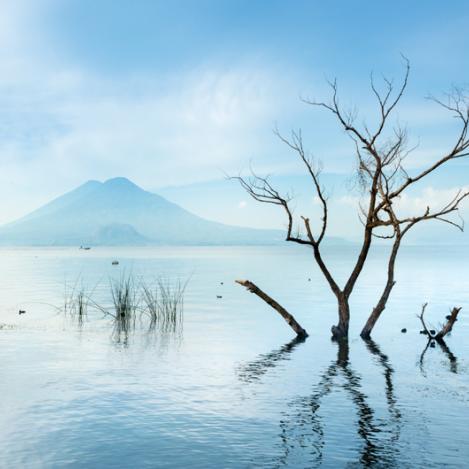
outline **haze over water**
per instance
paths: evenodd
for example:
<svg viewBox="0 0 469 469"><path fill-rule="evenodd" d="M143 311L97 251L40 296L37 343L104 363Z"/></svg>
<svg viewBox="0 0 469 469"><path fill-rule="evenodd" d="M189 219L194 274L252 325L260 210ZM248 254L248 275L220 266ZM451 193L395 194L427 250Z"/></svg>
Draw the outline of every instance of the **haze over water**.
<svg viewBox="0 0 469 469"><path fill-rule="evenodd" d="M469 300L465 273L469 259L467 249L444 247L404 247L401 253L394 293L373 334L374 343L367 344L357 336L384 282L385 249L376 247L353 296L351 332L348 347L330 341L329 328L336 320L336 304L306 248L287 247L139 248L93 248L89 252L72 248L32 248L2 249L0 323L9 325L0 330L0 360L3 369L0 384L0 466L36 468L81 467L134 467L269 467L413 467L417 464L432 467L463 467L469 456L467 436L469 376L468 362ZM138 329L126 343L117 343L109 320L93 310L81 330L50 305L62 306L65 283L85 285L98 303L110 304L109 280L128 273L149 280L162 275L172 279L190 279L185 296L183 329L177 334L148 334ZM455 304L464 308L451 336L445 341L450 350L430 347L420 359L427 343L416 315L425 301L429 301L427 320L436 327ZM233 281L239 278L253 280L291 311L311 336L304 342L292 341L293 333L276 313ZM329 248L325 255L339 278L344 278L353 261L353 246Z"/></svg>
<svg viewBox="0 0 469 469"><path fill-rule="evenodd" d="M469 468L469 230L462 230L469 219L469 2L465 0L325 2L302 0L0 0L0 469L55 469L160 468L167 469L454 468ZM296 317L300 340L275 310L235 281L252 281ZM369 341L361 340L360 333L381 294L369 326L393 290ZM440 327L457 319L452 332L441 341ZM424 332L418 316L425 302L428 331Z"/></svg>

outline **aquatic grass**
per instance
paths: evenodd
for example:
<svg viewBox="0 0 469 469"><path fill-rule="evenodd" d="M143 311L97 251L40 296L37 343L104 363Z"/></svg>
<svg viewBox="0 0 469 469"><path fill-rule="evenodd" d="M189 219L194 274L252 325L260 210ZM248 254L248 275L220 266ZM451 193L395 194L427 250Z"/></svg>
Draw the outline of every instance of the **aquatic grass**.
<svg viewBox="0 0 469 469"><path fill-rule="evenodd" d="M114 333L119 339L123 334L126 340L127 340L129 333L135 329L136 313L139 305L138 296L138 291L133 277L130 275L128 276L123 276L118 280L111 281L111 293L114 310L114 314L111 315L114 317Z"/></svg>
<svg viewBox="0 0 469 469"><path fill-rule="evenodd" d="M65 285L64 305L62 310L66 316L72 318L81 328L88 317L89 310L99 311L106 317L110 318L113 329L113 337L117 342L126 344L131 334L136 330L137 326L150 333L157 332L165 334L182 334L184 295L188 281L174 280L168 278L158 277L154 283L150 284L143 280L138 280L131 274L124 274L118 279L110 278L109 283L110 301L104 302L92 298L93 294L97 288L98 284L88 293L84 287L78 287L78 279L70 290Z"/></svg>
<svg viewBox="0 0 469 469"><path fill-rule="evenodd" d="M87 298L89 303L95 310L99 311L106 317L111 318L113 327L113 337L117 342L127 344L129 336L135 329L136 319L136 314L139 308L139 298L137 286L132 275L127 275L123 274L118 280L110 278L110 289L111 303L106 306L89 297Z"/></svg>
<svg viewBox="0 0 469 469"><path fill-rule="evenodd" d="M151 287L146 284L142 282L142 299L145 305L144 309L142 311L143 314L149 317L149 328L151 329L155 327L158 321L160 308L159 307L159 292L157 288Z"/></svg>
<svg viewBox="0 0 469 469"><path fill-rule="evenodd" d="M152 331L157 329L162 332L177 332L182 330L183 316L184 294L188 281L183 282L179 279L172 283L170 279L158 278L153 286L150 286L144 282L141 282L142 296L144 307L142 313L149 318L148 330Z"/></svg>
<svg viewBox="0 0 469 469"><path fill-rule="evenodd" d="M78 285L81 277L78 277L73 285L72 289L69 292L67 288L67 283L65 283L63 312L73 320L77 322L78 326L82 327L88 316L88 308L91 302L91 296L96 288L96 285L88 295L85 288L82 284L79 288Z"/></svg>
<svg viewBox="0 0 469 469"><path fill-rule="evenodd" d="M70 291L68 287L67 281L65 281L64 288L63 312L67 316L68 314L72 314L75 308L74 306L75 300L75 293L77 289L77 286L80 280L80 276L78 276Z"/></svg>
<svg viewBox="0 0 469 469"><path fill-rule="evenodd" d="M72 318L76 319L78 326L81 327L83 326L84 322L87 318L88 306L88 299L85 293L84 288L81 288L76 294L73 298L71 305L70 314Z"/></svg>

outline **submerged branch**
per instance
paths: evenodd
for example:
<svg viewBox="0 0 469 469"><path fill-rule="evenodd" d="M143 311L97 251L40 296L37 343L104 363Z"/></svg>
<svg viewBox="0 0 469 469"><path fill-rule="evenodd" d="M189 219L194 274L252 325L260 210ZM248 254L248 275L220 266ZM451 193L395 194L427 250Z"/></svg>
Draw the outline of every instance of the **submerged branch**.
<svg viewBox="0 0 469 469"><path fill-rule="evenodd" d="M438 340L441 340L451 331L454 324L457 320L457 317L461 309L461 307L454 307L451 312L451 313L447 319L447 321L439 332L437 333L435 338Z"/></svg>
<svg viewBox="0 0 469 469"><path fill-rule="evenodd" d="M435 333L435 331L428 329L424 319L424 315L427 304L426 302L422 307L421 314L418 316L423 326L424 330L426 334L431 340L442 341L447 334L451 332L454 324L457 320L457 316L462 308L460 307L453 307L452 311L446 318L446 323L442 327L439 332Z"/></svg>
<svg viewBox="0 0 469 469"><path fill-rule="evenodd" d="M307 337L308 334L288 311L253 283L248 280L236 280L236 284L237 283L247 288L250 292L255 294L268 304L280 314L293 330L294 330L298 337Z"/></svg>

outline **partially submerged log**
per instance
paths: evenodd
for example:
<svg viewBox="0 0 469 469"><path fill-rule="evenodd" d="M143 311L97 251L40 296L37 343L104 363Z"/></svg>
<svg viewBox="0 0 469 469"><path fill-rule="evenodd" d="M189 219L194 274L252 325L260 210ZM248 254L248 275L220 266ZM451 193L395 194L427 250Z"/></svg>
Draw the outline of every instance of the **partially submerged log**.
<svg viewBox="0 0 469 469"><path fill-rule="evenodd" d="M294 330L298 337L304 338L308 336L307 332L306 332L290 313L277 302L268 295L253 283L248 280L236 280L236 283L240 284L251 292L255 294L259 297L279 313L293 330Z"/></svg>
<svg viewBox="0 0 469 469"><path fill-rule="evenodd" d="M442 327L437 333L433 330L428 329L425 322L424 317L425 310L428 304L426 303L422 305L421 315L420 313L419 317L423 327L426 334L430 340L442 341L447 334L452 330L454 324L457 320L457 317L462 307L454 307L451 312L450 315L446 316L446 323Z"/></svg>
<svg viewBox="0 0 469 469"><path fill-rule="evenodd" d="M443 339L452 329L454 324L457 320L457 317L461 309L461 307L454 307L451 312L447 321L442 328L436 335L435 339Z"/></svg>

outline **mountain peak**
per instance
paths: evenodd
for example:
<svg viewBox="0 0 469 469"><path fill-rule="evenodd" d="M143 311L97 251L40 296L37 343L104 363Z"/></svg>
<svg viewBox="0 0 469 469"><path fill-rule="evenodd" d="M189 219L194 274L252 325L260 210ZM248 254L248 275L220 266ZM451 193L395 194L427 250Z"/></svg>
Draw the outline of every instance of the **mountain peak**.
<svg viewBox="0 0 469 469"><path fill-rule="evenodd" d="M102 183L100 181L94 180L87 180L83 185L79 187L96 187L101 185Z"/></svg>
<svg viewBox="0 0 469 469"><path fill-rule="evenodd" d="M0 244L25 245L81 245L85 244L104 245L153 245L170 244L188 245L233 244L265 244L266 236L275 242L280 237L276 232L262 231L228 226L200 218L193 214L157 195L144 190L125 177L116 177L102 182L92 180L54 200L21 219L0 228Z"/></svg>
<svg viewBox="0 0 469 469"><path fill-rule="evenodd" d="M105 186L120 187L127 187L138 188L138 186L128 179L124 177L116 177L106 180L104 183Z"/></svg>

